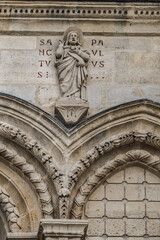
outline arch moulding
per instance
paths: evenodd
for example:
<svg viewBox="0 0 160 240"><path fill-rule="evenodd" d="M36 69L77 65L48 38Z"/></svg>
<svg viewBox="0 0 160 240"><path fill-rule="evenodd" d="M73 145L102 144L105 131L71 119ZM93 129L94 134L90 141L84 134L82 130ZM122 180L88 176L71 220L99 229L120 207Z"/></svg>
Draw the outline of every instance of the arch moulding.
<svg viewBox="0 0 160 240"><path fill-rule="evenodd" d="M40 109L24 101L5 94L0 94L0 138L4 139L18 148L22 148L27 154L31 154L37 162L32 169L32 158L29 162L17 155L7 159L17 168L28 177L38 193L42 204L43 213L46 214L47 204L50 204L47 213L52 219L43 219L40 223L41 229L45 229L46 224L50 224L55 223L54 216L52 216L52 203L49 196L50 190L53 186L49 186L47 179L51 177L52 183L56 189L57 207L59 210L59 217L62 223L66 224L65 221L71 221L71 217L79 219L82 215L82 209L91 191L102 181L104 177L119 168L129 163L140 163L145 166L159 171L160 167L160 161L158 157L153 156L148 152L143 150L129 151L124 154L118 156L113 160L106 162L104 166L96 169L94 173L90 170L94 163L97 163L102 156L119 148L132 144L143 143L157 149L160 149L160 130L155 131L156 127L159 126L160 110L160 105L151 101L145 100L136 101L113 108L102 112L84 121L71 129L68 129L54 118ZM77 183L86 170L88 172L87 179L83 178L83 185L77 193L76 191ZM38 163L44 168L43 176L39 178ZM1 151L4 158L9 150L3 144ZM74 197L72 212L70 216L70 208ZM61 223L57 222L57 226ZM40 239L36 236L35 239ZM73 190L75 195L73 196Z"/></svg>
<svg viewBox="0 0 160 240"><path fill-rule="evenodd" d="M134 163L134 165L140 165L144 167L148 167L148 168L153 170L157 170L157 172L160 172L160 159L158 156L154 156L152 155L148 152L144 150L132 150L130 151L129 151L124 154L120 154L115 158L111 160L106 162L102 167L97 169L93 174L89 176L80 188L75 198L74 199L72 208L71 213L71 217L77 219L82 217L82 214L83 208L90 194L93 192L97 185L99 185L103 179L106 179L110 174L116 170L117 172L121 167L125 167L127 164Z"/></svg>

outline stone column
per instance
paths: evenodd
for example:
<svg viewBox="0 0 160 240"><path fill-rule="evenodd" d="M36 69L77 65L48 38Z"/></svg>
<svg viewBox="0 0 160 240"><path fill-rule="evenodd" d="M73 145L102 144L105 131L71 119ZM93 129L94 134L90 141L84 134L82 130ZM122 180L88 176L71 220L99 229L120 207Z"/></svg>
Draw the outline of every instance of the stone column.
<svg viewBox="0 0 160 240"><path fill-rule="evenodd" d="M76 240L83 240L85 237L88 224L88 221L84 220L58 219L45 219L40 221L40 226L38 235L38 239L41 240L69 240L71 239Z"/></svg>

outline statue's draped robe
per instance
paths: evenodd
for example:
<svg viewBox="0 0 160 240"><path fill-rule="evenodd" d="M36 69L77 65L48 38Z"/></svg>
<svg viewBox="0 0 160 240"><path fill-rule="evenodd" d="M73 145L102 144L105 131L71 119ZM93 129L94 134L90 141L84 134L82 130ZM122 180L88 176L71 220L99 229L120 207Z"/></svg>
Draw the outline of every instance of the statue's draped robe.
<svg viewBox="0 0 160 240"><path fill-rule="evenodd" d="M63 50L64 50L62 57L56 63L57 70L60 84L61 92L63 97L69 97L69 96L86 100L86 83L87 75L86 64L81 56L80 56L72 51L68 48L64 48ZM83 52L87 54L84 50L80 50ZM80 67L79 65L80 61L81 63Z"/></svg>

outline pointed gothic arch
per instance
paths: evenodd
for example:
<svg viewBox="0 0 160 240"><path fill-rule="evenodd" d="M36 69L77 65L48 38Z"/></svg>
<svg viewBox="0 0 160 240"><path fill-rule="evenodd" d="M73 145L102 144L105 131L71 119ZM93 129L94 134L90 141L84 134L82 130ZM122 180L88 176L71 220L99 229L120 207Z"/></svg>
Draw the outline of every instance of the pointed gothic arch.
<svg viewBox="0 0 160 240"><path fill-rule="evenodd" d="M156 170L157 173L160 174L160 158L157 156L152 156L149 152L142 150L132 150L123 154L119 154L116 158L106 162L105 165L100 168L97 169L93 174L88 177L84 183L80 188L75 198L74 199L72 208L71 212L71 216L74 218L81 218L82 214L83 207L85 204L89 196L97 187L103 180L103 179L107 179L112 173L119 171L122 167L124 168L130 164L128 163L131 163L135 165L139 165L143 167L147 167L150 171Z"/></svg>
<svg viewBox="0 0 160 240"><path fill-rule="evenodd" d="M80 219L82 210L88 195L87 188L94 192L95 180L99 178L103 182L105 163L103 158L111 154L121 153L125 160L128 156L128 161L136 163L139 162L130 158L134 156L132 151L142 151L143 155L147 154L142 163L140 155L137 157L143 166L158 170L158 164L154 158L153 154L147 151L147 146L151 149L160 149L159 112L160 108L159 104L146 100L137 101L122 105L102 112L84 121L71 129L67 129L59 122L54 118L36 107L22 100L4 94L0 94L0 131L1 157L9 162L8 166L20 176L24 175L26 183L29 180L31 188L33 188L40 204L43 213L37 221L36 229L41 218L48 208L47 213L52 219L57 218L70 218L71 209L73 202L72 216ZM121 161L114 162L118 168ZM78 187L82 182L82 186L78 192ZM56 214L52 215L52 206ZM108 168L113 171L113 165ZM150 159L149 163L144 161ZM131 145L135 147L130 148ZM131 153L130 155L124 155Z"/></svg>

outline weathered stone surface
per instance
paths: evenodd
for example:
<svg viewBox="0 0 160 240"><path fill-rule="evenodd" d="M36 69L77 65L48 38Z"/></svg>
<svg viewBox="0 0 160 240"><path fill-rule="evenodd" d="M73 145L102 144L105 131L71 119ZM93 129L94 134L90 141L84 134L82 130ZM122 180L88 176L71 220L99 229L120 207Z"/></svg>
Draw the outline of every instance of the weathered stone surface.
<svg viewBox="0 0 160 240"><path fill-rule="evenodd" d="M82 29L84 36L83 48L89 50L90 54L90 60L88 64L88 80L87 78L89 109L88 116L110 107L126 102L143 98L148 98L155 101L160 101L159 93L159 41L158 6L147 5L135 6L125 5L123 9L117 5L106 3L99 4L95 6L84 3L85 5L77 4L76 9L73 3L60 10L61 7L55 3L39 6L38 3L28 3L20 7L13 3L11 10L9 5L4 6L2 1L1 6L3 20L1 26L2 33L0 39L1 57L0 75L1 73L0 91L6 83L13 85L19 84L25 86L32 83L36 89L34 94L35 104L53 115L56 99L60 98L60 90L58 95L53 93L53 102L47 95L47 91L43 96L39 94L39 89L43 86L47 88L49 84L57 93L58 81L55 65L55 53L58 46L58 42L67 28L73 25ZM7 18L11 16L16 17L15 22ZM12 89L11 94L15 96L19 95ZM27 100L33 103L29 96ZM47 104L42 104L44 98ZM77 21L72 22L73 16ZM37 18L38 16L39 21L32 21ZM28 95L30 90L27 90Z"/></svg>
<svg viewBox="0 0 160 240"><path fill-rule="evenodd" d="M102 191L101 199L103 199L102 203L105 203L106 209L105 215L99 216L106 224L106 229L104 229L104 233L111 239L118 239L125 235L129 237L129 239L142 239L147 234L155 237L159 235L158 229L158 225L160 220L160 215L158 210L159 206L159 202L148 201L145 192L145 188L150 187L154 190L154 187L158 187L157 183L151 183L154 179L154 174L137 166L132 166L115 174L117 182L113 176L107 179L109 183L111 181L108 179L113 179L112 184L102 185L106 194L108 185L112 188L114 195L118 193L123 192L122 201L121 199L114 201L112 199L108 200L104 200ZM93 200L98 196L100 200L100 193L96 190L94 193L94 197L92 195L92 201L88 200L87 205L92 204L93 213L92 217L97 218L98 206L101 212L101 205L96 203L100 202ZM148 183L142 184L146 178L146 176L149 176ZM131 183L129 183L122 181L124 177ZM92 236L96 234L94 231L94 234L91 232L87 235ZM84 208L85 214L88 212L88 208ZM95 212L93 203L95 202L96 210ZM130 189L130 191L126 192L126 189ZM125 191L121 190L125 187ZM138 154L135 159L138 159ZM156 233L153 233L155 229ZM91 216L86 216L87 218Z"/></svg>
<svg viewBox="0 0 160 240"><path fill-rule="evenodd" d="M159 88L160 44L159 3L132 3L118 4L114 2L67 2L67 4L53 1L44 2L34 1L0 1L0 91L0 123L0 239L5 240L7 234L8 240L73 240L85 240L121 240L159 240L160 236L160 145L160 130L159 126L160 110L159 104L146 100L125 104L126 102L146 98L159 102L160 98ZM63 33L71 26L81 29L84 35L84 42L78 47L82 52L87 49L90 54L87 69L87 75L81 78L86 81L89 109L87 116L91 118L69 130L53 117L55 105L62 93L62 86L59 82L61 74L57 74L55 64L58 41L63 39ZM119 104L124 104L118 107L102 111ZM22 99L14 98L4 93L13 95ZM52 115L49 115L37 107L41 108ZM88 230L86 220L90 221ZM36 107L28 103L34 103Z"/></svg>
<svg viewBox="0 0 160 240"><path fill-rule="evenodd" d="M104 232L104 226L105 224L103 220L101 219L91 219L93 220L89 220L89 222L87 234L88 236L92 235L90 236L102 236Z"/></svg>
<svg viewBox="0 0 160 240"><path fill-rule="evenodd" d="M142 202L128 202L126 205L126 216L129 218L143 218L145 215L145 204Z"/></svg>
<svg viewBox="0 0 160 240"><path fill-rule="evenodd" d="M134 184L132 185L130 184L126 186L126 198L129 200L137 200L139 201L144 199L145 197L144 186L142 185Z"/></svg>
<svg viewBox="0 0 160 240"><path fill-rule="evenodd" d="M88 221L82 220L77 220L65 219L61 220L63 219L54 220L56 219L44 220L45 219L41 220L38 235L39 240L43 240L53 239L57 240L58 239L73 239L80 240L84 238L86 233L86 229L88 224Z"/></svg>
<svg viewBox="0 0 160 240"><path fill-rule="evenodd" d="M118 219L108 219L106 222L106 234L109 236L123 236L125 232L125 224L123 220L121 219L122 220Z"/></svg>
<svg viewBox="0 0 160 240"><path fill-rule="evenodd" d="M36 39L37 41L36 37L26 36L0 36L0 49L1 49L5 50L4 49L8 50L6 49L13 50L11 49L18 50L30 50L34 49L35 51L36 47Z"/></svg>
<svg viewBox="0 0 160 240"><path fill-rule="evenodd" d="M160 201L160 185L147 185L146 188L146 196L149 201Z"/></svg>
<svg viewBox="0 0 160 240"><path fill-rule="evenodd" d="M143 219L142 220L138 219L128 219L126 227L127 227L127 228L126 232L128 236L139 236L139 237L144 235L145 233L145 223Z"/></svg>
<svg viewBox="0 0 160 240"><path fill-rule="evenodd" d="M119 184L114 184L116 185L112 184L107 184L106 189L106 198L109 200L122 200L124 197L124 188L123 186Z"/></svg>
<svg viewBox="0 0 160 240"><path fill-rule="evenodd" d="M128 183L143 183L145 181L144 176L144 169L136 167L131 167L133 168L129 168L125 170L125 181Z"/></svg>
<svg viewBox="0 0 160 240"><path fill-rule="evenodd" d="M104 216L104 203L101 201L89 201L86 206L85 208L86 216L90 218L91 217L99 218L100 216L100 218Z"/></svg>
<svg viewBox="0 0 160 240"><path fill-rule="evenodd" d="M113 201L109 202L107 202L106 205L106 216L109 218L123 218L124 214L124 206L123 202Z"/></svg>

